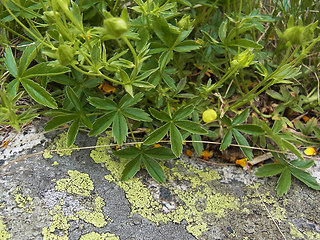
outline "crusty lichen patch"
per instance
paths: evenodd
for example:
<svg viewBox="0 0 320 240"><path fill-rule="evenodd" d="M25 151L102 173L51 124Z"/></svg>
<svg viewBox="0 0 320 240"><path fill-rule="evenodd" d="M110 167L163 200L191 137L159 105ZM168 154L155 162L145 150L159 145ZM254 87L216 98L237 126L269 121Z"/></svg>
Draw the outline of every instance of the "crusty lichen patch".
<svg viewBox="0 0 320 240"><path fill-rule="evenodd" d="M71 155L73 150L58 150L61 149L68 149L75 148L79 147L73 144L71 146L67 147L66 143L67 137L67 132L66 132L59 135L55 138L53 143L44 151L43 156L45 158L51 158L53 157L50 151L51 150L57 150L59 151L56 151L59 156L63 156L65 155L69 156ZM79 152L79 149L78 150Z"/></svg>
<svg viewBox="0 0 320 240"><path fill-rule="evenodd" d="M10 238L10 234L6 231L6 227L2 221L1 216L0 218L0 239L2 240L6 240Z"/></svg>
<svg viewBox="0 0 320 240"><path fill-rule="evenodd" d="M68 172L69 178L60 179L56 181L56 191L63 191L69 194L74 195L81 201L78 202L84 202L84 205L79 205L77 210L74 208L72 214L66 215L64 211L64 200L62 199L59 204L54 206L53 210L49 211L52 217L52 221L49 227L44 227L42 233L45 239L68 240L68 233L70 226L70 221L75 220L79 221L83 220L84 222L89 223L96 227L102 227L111 222L111 219L104 215L102 209L105 205L104 199L95 193L91 194L94 189L94 185L88 174L80 172L76 170L69 170ZM96 233L85 235L80 239L118 239L108 233L99 235L102 238L94 238ZM89 198L91 201L87 202Z"/></svg>
<svg viewBox="0 0 320 240"><path fill-rule="evenodd" d="M186 229L197 238L208 230L208 225L204 218L209 214L213 215L216 218L224 217L228 212L239 209L239 200L229 194L224 194L213 191L209 184L220 178L219 174L215 171L207 169L201 170L176 160L176 165L173 169L165 168L166 173L168 180L164 185L177 200L180 203L168 212L164 212L162 204L139 178L135 177L125 182L119 181L123 168L128 160L120 159L120 163L112 160L105 150L99 148L97 148L90 153L94 161L105 162L106 168L112 173L104 177L109 181L115 183L125 191L127 199L131 204L132 214L137 213L151 221L157 224L161 222L166 223L170 221L178 223L184 220L188 223ZM96 145L101 145L107 141L108 137L100 137ZM185 185L175 185L176 181L183 181Z"/></svg>
<svg viewBox="0 0 320 240"><path fill-rule="evenodd" d="M94 208L93 211L83 210L78 211L77 214L78 215L80 219L82 219L87 222L92 224L97 227L101 227L105 226L108 222L105 220L111 221L111 219L107 217L107 218L103 215L102 211L102 207L105 206L104 200L99 195L95 200L94 204Z"/></svg>
<svg viewBox="0 0 320 240"><path fill-rule="evenodd" d="M121 239L113 234L109 233L104 233L100 234L96 232L91 232L86 234L82 236L81 236L79 240L119 240Z"/></svg>
<svg viewBox="0 0 320 240"><path fill-rule="evenodd" d="M80 195L85 196L90 196L90 193L94 188L93 182L91 180L88 174L79 172L80 171L74 170L69 170L68 173L70 177L70 178L61 179L56 182L56 187L54 188L58 191L66 191L67 193Z"/></svg>
<svg viewBox="0 0 320 240"><path fill-rule="evenodd" d="M319 233L315 233L310 231L306 231L302 232L297 229L291 222L288 222L288 223L290 227L290 234L292 239L303 239L314 240L318 240L320 239L320 235Z"/></svg>
<svg viewBox="0 0 320 240"><path fill-rule="evenodd" d="M15 201L19 208L23 209L25 212L30 213L32 212L33 203L33 199L29 196L26 196L22 194L22 189L23 188L19 187L13 191L13 193Z"/></svg>
<svg viewBox="0 0 320 240"><path fill-rule="evenodd" d="M49 214L52 216L52 220L50 226L48 227L44 227L42 231L43 236L43 240L68 240L68 231L70 227L69 221L73 220L77 220L78 218L72 215L70 216L66 216L61 207L65 204L62 200L59 205L54 206L54 210L50 210Z"/></svg>

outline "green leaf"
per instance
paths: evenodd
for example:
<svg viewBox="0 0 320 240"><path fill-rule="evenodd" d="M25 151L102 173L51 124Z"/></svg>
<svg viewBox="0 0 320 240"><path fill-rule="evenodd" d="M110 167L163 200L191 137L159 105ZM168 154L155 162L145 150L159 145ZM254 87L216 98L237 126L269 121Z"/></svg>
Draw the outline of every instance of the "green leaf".
<svg viewBox="0 0 320 240"><path fill-rule="evenodd" d="M236 39L238 40L234 40L229 43L229 46L237 46L245 48L247 48L262 49L263 47L263 46L251 40L245 39Z"/></svg>
<svg viewBox="0 0 320 240"><path fill-rule="evenodd" d="M48 122L44 128L45 131L49 131L56 128L73 120L79 117L75 114L66 114L66 115L54 117L53 119Z"/></svg>
<svg viewBox="0 0 320 240"><path fill-rule="evenodd" d="M316 190L320 190L320 186L316 179L310 175L311 174L303 170L295 168L291 166L290 165L290 170L292 174L293 175L298 179L304 183L309 187Z"/></svg>
<svg viewBox="0 0 320 240"><path fill-rule="evenodd" d="M170 116L166 113L162 111L159 111L153 108L149 108L149 111L153 117L161 121L163 121L167 122L171 121L171 120Z"/></svg>
<svg viewBox="0 0 320 240"><path fill-rule="evenodd" d="M117 143L120 147L124 141L125 142L128 133L127 124L125 118L121 113L117 112L114 116L113 124L112 127L112 131L115 142L117 142Z"/></svg>
<svg viewBox="0 0 320 240"><path fill-rule="evenodd" d="M67 147L70 147L74 142L78 133L80 125L80 119L75 119L73 123L71 125L68 131L67 138Z"/></svg>
<svg viewBox="0 0 320 240"><path fill-rule="evenodd" d="M90 119L87 115L83 114L82 114L80 119L83 124L90 129L94 128L93 127L93 125Z"/></svg>
<svg viewBox="0 0 320 240"><path fill-rule="evenodd" d="M140 169L141 163L141 156L138 156L134 158L134 159L127 163L122 173L121 181L126 181L133 177Z"/></svg>
<svg viewBox="0 0 320 240"><path fill-rule="evenodd" d="M107 129L111 124L113 121L115 113L113 112L111 113L107 113L100 117L101 118L96 119L93 125L93 127L89 134L89 136L92 136L97 135L101 133Z"/></svg>
<svg viewBox="0 0 320 240"><path fill-rule="evenodd" d="M295 167L300 168L306 169L311 167L312 165L313 167L314 161L315 160L310 159L308 160L302 161L296 160L292 160L290 163L295 166Z"/></svg>
<svg viewBox="0 0 320 240"><path fill-rule="evenodd" d="M180 128L192 133L199 134L205 134L209 133L205 129L201 127L199 123L192 122L192 121L185 120L181 120L179 121L175 121L174 124Z"/></svg>
<svg viewBox="0 0 320 240"><path fill-rule="evenodd" d="M169 25L165 19L165 17L152 15L152 28L159 39L168 47L172 47L174 43L177 38L177 35L171 32Z"/></svg>
<svg viewBox="0 0 320 240"><path fill-rule="evenodd" d="M280 198L284 193L285 195L288 191L290 187L291 183L291 173L289 169L290 168L285 168L282 172L278 180L276 190L277 190L277 194Z"/></svg>
<svg viewBox="0 0 320 240"><path fill-rule="evenodd" d="M120 70L119 74L120 72L120 77L123 83L126 84L130 84L131 82L131 80L127 73L122 69L120 69Z"/></svg>
<svg viewBox="0 0 320 240"><path fill-rule="evenodd" d="M57 105L55 101L47 91L41 86L37 83L29 79L21 79L21 82L24 88L33 99L39 103L45 106L52 108L57 108Z"/></svg>
<svg viewBox="0 0 320 240"><path fill-rule="evenodd" d="M6 47L4 56L5 56L4 62L6 67L10 73L13 77L18 77L18 72L17 67L14 56L13 55L12 51L10 47Z"/></svg>
<svg viewBox="0 0 320 240"><path fill-rule="evenodd" d="M175 156L172 152L171 149L163 147L154 147L156 148L152 148L145 151L144 154L148 156L149 157L157 159L165 160L167 159L171 159L175 158Z"/></svg>
<svg viewBox="0 0 320 240"><path fill-rule="evenodd" d="M191 40L187 40L183 42L174 47L174 50L177 52L188 52L199 49L200 47L200 45L196 42Z"/></svg>
<svg viewBox="0 0 320 240"><path fill-rule="evenodd" d="M177 127L172 123L170 125L170 139L171 147L172 151L176 157L179 157L181 155L182 151L182 149L183 139L181 134Z"/></svg>
<svg viewBox="0 0 320 240"><path fill-rule="evenodd" d="M115 111L117 108L117 104L110 99L106 98L101 99L103 98L93 97L89 97L88 100L90 104L99 109L101 109L109 111Z"/></svg>
<svg viewBox="0 0 320 240"><path fill-rule="evenodd" d="M30 46L29 46L24 50L22 55L20 59L18 70L18 75L21 76L22 76L24 71L27 69L30 64L34 59L36 56L38 52L37 46L36 45L32 45Z"/></svg>
<svg viewBox="0 0 320 240"><path fill-rule="evenodd" d="M217 41L213 38L206 32L202 30L200 30L203 35L204 35L205 39L211 43L211 44L216 45L220 42Z"/></svg>
<svg viewBox="0 0 320 240"><path fill-rule="evenodd" d="M232 123L233 127L234 126L238 124L242 123L247 120L247 119L249 115L249 108L248 108L244 111L240 113L242 114L237 115L234 119Z"/></svg>
<svg viewBox="0 0 320 240"><path fill-rule="evenodd" d="M223 42L224 42L226 37L227 27L227 25L228 21L226 20L223 22L222 22L219 28L218 33L219 37L222 43Z"/></svg>
<svg viewBox="0 0 320 240"><path fill-rule="evenodd" d="M132 146L130 147L116 151L113 152L114 155L120 158L129 159L136 158L140 153L141 155L141 150L135 147Z"/></svg>
<svg viewBox="0 0 320 240"><path fill-rule="evenodd" d="M281 173L287 166L288 165L276 163L271 163L273 164L266 164L258 168L255 174L258 177L268 177L276 175Z"/></svg>
<svg viewBox="0 0 320 240"><path fill-rule="evenodd" d="M250 146L246 139L238 130L234 129L232 129L232 132L235 138L236 142L240 145L246 146ZM244 147L240 147L241 150L244 154L248 160L252 160L253 156L252 149Z"/></svg>
<svg viewBox="0 0 320 240"><path fill-rule="evenodd" d="M285 147L290 151L293 153L302 160L304 160L302 153L292 144L286 140L284 139L282 139L282 142Z"/></svg>
<svg viewBox="0 0 320 240"><path fill-rule="evenodd" d="M17 94L19 90L19 86L20 84L18 80L19 79L14 79L10 81L6 87L7 91L6 89L8 95L12 97L16 95Z"/></svg>
<svg viewBox="0 0 320 240"><path fill-rule="evenodd" d="M142 98L143 97L143 93L139 93L137 94L133 97L128 94L127 94L120 99L119 104L118 104L121 109L128 107L130 107L134 105L139 102Z"/></svg>
<svg viewBox="0 0 320 240"><path fill-rule="evenodd" d="M91 51L91 57L92 63L97 69L99 66L99 65L101 58L101 47L100 43L95 44Z"/></svg>
<svg viewBox="0 0 320 240"><path fill-rule="evenodd" d="M25 71L24 72L22 76L24 78L28 78L40 76L53 76L62 74L68 72L70 72L70 69L67 67L60 65L55 64L51 62L42 62L44 63L40 63L30 68Z"/></svg>
<svg viewBox="0 0 320 240"><path fill-rule="evenodd" d="M163 72L168 63L173 59L173 51L169 49L170 50L164 51L163 51L159 58L158 62L159 66L161 72Z"/></svg>
<svg viewBox="0 0 320 240"><path fill-rule="evenodd" d="M74 91L71 87L67 86L66 89L66 94L69 99L77 111L79 112L83 109L82 108L80 101L78 97Z"/></svg>
<svg viewBox="0 0 320 240"><path fill-rule="evenodd" d="M166 181L166 177L164 172L162 168L159 163L151 158L147 157L149 156L144 155L142 159L145 166L148 172L154 179L160 183L164 183Z"/></svg>
<svg viewBox="0 0 320 240"><path fill-rule="evenodd" d="M232 129L229 129L223 138L221 143L220 150L224 150L228 147L229 147L232 141Z"/></svg>
<svg viewBox="0 0 320 240"><path fill-rule="evenodd" d="M176 91L176 89L175 80L169 75L165 72L163 72L162 77L163 81L167 84L166 85L175 91Z"/></svg>
<svg viewBox="0 0 320 240"><path fill-rule="evenodd" d="M203 144L202 142L194 142L197 141L202 141L201 136L197 134L193 134L192 137L192 141L193 141L192 143L193 147L195 150L198 156L202 156L201 155L204 149Z"/></svg>
<svg viewBox="0 0 320 240"><path fill-rule="evenodd" d="M245 133L247 133L253 135L259 135L264 134L264 131L260 126L252 124L247 124L243 125L237 125L233 127L233 128Z"/></svg>
<svg viewBox="0 0 320 240"><path fill-rule="evenodd" d="M175 112L174 113L172 117L172 118L174 121L183 119L189 116L190 116L190 115L193 111L194 110L194 106L193 105L190 105L182 107Z"/></svg>
<svg viewBox="0 0 320 240"><path fill-rule="evenodd" d="M154 131L148 136L144 142L144 144L149 145L159 142L167 133L170 127L170 123L166 123L166 124L162 126Z"/></svg>
<svg viewBox="0 0 320 240"><path fill-rule="evenodd" d="M158 68L154 68L156 69L150 69L146 71L142 74L136 77L134 81L136 82L137 81L141 81L147 78L152 74L158 70Z"/></svg>
<svg viewBox="0 0 320 240"><path fill-rule="evenodd" d="M152 121L152 120L147 113L140 109L136 108L126 108L121 111L126 117L139 121L145 121L149 122Z"/></svg>
<svg viewBox="0 0 320 240"><path fill-rule="evenodd" d="M272 127L272 131L276 134L280 132L283 127L283 122L280 120L276 120L273 125Z"/></svg>

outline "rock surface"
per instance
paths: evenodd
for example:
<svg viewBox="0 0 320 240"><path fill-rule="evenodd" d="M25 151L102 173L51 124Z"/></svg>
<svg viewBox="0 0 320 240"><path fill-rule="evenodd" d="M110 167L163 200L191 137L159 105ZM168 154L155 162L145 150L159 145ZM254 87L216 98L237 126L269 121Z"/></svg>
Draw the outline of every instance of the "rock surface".
<svg viewBox="0 0 320 240"><path fill-rule="evenodd" d="M110 140L108 134L98 138L88 138L86 134L79 134L75 145L81 147L100 146L80 150L49 152L48 150L64 149L65 132L61 131L43 134L41 124L33 124L13 138L13 132L8 138L14 139L2 151L0 158L0 239L6 239L85 240L127 240L131 239L142 240L182 239L186 240L201 239L320 239L320 220L318 199L320 199L320 192L312 190L294 178L289 193L280 198L276 196L275 186L278 178L257 178L252 171L244 171L240 166L224 166L212 165L184 156L163 163L168 178L165 184L158 184L142 169L135 178L125 182L119 181L125 160L115 158L111 155ZM320 164L318 160L311 170L311 174L320 180L319 174Z"/></svg>

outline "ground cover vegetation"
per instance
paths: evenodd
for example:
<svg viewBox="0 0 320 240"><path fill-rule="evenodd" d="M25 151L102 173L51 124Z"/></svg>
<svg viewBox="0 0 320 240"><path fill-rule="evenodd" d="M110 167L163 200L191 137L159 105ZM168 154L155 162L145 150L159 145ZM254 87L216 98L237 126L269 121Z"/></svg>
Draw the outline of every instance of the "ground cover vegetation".
<svg viewBox="0 0 320 240"><path fill-rule="evenodd" d="M0 57L1 89L0 124L10 126L19 131L22 125L39 117L50 117L44 130L48 131L67 125L68 129L67 145L72 146L79 131L87 131L90 137L111 130L115 144L121 146L131 141L137 144L113 152L117 157L129 159L121 180L130 180L143 166L157 182L164 182L166 177L163 170L163 160L181 156L185 142L194 149L188 153L200 155L209 150L222 155L232 148L240 149L246 163L265 152L272 152L273 162L257 168L256 175L261 177L280 175L277 186L277 192L280 197L289 190L292 175L314 189L320 189L319 183L305 170L315 164L312 158L306 160L301 151L306 148L311 155L316 155L320 140L319 114L320 110L318 69L319 65L319 29L318 25L320 2L311 0L239 0L181 0L175 1L153 0L116 1L100 0L1 0L0 11ZM295 161L288 158L288 152L296 155ZM217 147L212 146L208 149L206 143L215 143Z"/></svg>

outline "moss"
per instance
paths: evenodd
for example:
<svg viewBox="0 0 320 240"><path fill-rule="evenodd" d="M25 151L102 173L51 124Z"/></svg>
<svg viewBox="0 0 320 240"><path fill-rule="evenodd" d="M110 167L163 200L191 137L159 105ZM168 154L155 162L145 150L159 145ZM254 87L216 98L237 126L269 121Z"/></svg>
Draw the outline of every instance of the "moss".
<svg viewBox="0 0 320 240"><path fill-rule="evenodd" d="M67 193L80 195L85 196L90 196L90 193L94 188L93 182L91 180L88 174L79 172L80 171L74 170L69 170L68 173L70 177L71 178L61 179L56 182L57 184L55 188L58 191L66 191Z"/></svg>
<svg viewBox="0 0 320 240"><path fill-rule="evenodd" d="M14 198L19 208L24 209L25 212L30 213L32 212L33 200L31 197L24 196L21 192L21 187L19 187L13 191Z"/></svg>
<svg viewBox="0 0 320 240"><path fill-rule="evenodd" d="M121 239L113 234L109 233L104 233L100 234L96 232L91 232L86 234L82 236L81 236L79 240L119 240Z"/></svg>
<svg viewBox="0 0 320 240"><path fill-rule="evenodd" d="M45 158L51 158L53 157L50 152L50 150L68 149L72 148L76 148L79 147L73 144L72 145L68 147L66 144L67 138L67 132L66 132L59 135L55 138L53 143L47 148L47 151L44 151L43 156ZM60 157L66 155L70 156L73 150L64 150L62 151L57 151L57 155L58 153Z"/></svg>
<svg viewBox="0 0 320 240"><path fill-rule="evenodd" d="M168 180L165 185L175 197L180 204L170 212L164 213L162 204L139 178L135 177L125 182L120 181L121 175L123 168L128 160L120 159L120 162L114 161L110 158L106 151L100 148L97 148L90 153L93 160L97 162L105 162L105 166L112 173L105 176L105 179L116 184L124 190L127 198L131 205L132 214L136 213L149 220L157 224L162 222L166 223L170 221L178 223L184 220L188 223L186 229L197 238L201 236L209 228L205 219L206 215L210 214L217 218L224 217L230 211L239 209L239 200L229 194L218 193L211 189L210 183L220 178L218 172L209 169L201 170L179 161L176 161L176 165L173 169L165 168ZM97 145L105 144L109 137L99 137ZM186 186L174 186L174 180L186 182Z"/></svg>
<svg viewBox="0 0 320 240"><path fill-rule="evenodd" d="M10 238L10 234L7 232L5 228L7 227L3 224L1 217L0 218L0 239L2 240L6 240Z"/></svg>

